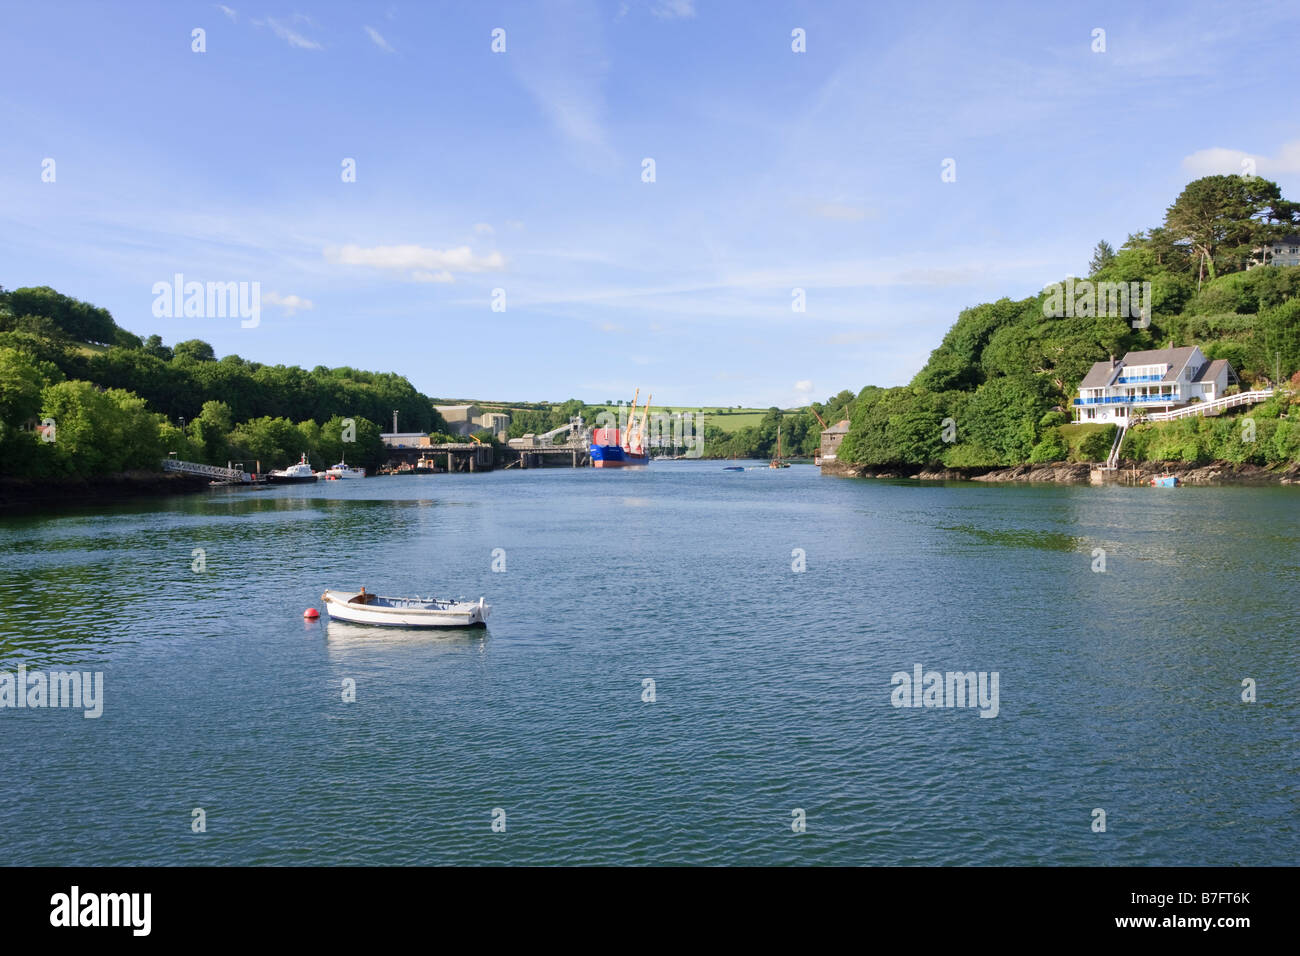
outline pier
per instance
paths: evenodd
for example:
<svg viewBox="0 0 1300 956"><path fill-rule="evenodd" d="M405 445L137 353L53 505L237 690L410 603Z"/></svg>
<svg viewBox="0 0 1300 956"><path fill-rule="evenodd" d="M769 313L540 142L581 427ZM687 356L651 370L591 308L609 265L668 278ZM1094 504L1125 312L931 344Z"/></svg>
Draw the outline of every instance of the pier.
<svg viewBox="0 0 1300 956"><path fill-rule="evenodd" d="M215 466L169 458L161 461L163 471L175 472L208 478L212 480L236 484L253 484L256 480L253 474L234 468Z"/></svg>
<svg viewBox="0 0 1300 956"><path fill-rule="evenodd" d="M387 447L388 467L392 469L404 468L423 473L445 473L491 471L495 464L494 448L490 444L475 442L462 442L409 446Z"/></svg>

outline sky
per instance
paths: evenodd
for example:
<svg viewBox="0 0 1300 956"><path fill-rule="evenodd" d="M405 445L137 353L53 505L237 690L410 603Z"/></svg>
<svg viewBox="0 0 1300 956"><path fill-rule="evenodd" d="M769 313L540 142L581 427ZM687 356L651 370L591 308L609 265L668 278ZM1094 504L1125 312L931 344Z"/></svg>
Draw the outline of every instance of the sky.
<svg viewBox="0 0 1300 956"><path fill-rule="evenodd" d="M662 405L795 406L848 389L909 382L963 308L1085 273L1093 246L1157 225L1186 182L1206 174L1242 172L1242 159L1300 199L1300 116L1292 73L1300 5L1172 3L1005 4L638 0L502 3L119 3L2 0L0 21L0 286L46 285L109 309L121 327L171 343L196 337L255 362L393 370L433 397L510 401L629 400L636 387ZM260 283L262 314L254 328L231 316L155 316L155 285L180 273L187 281Z"/></svg>

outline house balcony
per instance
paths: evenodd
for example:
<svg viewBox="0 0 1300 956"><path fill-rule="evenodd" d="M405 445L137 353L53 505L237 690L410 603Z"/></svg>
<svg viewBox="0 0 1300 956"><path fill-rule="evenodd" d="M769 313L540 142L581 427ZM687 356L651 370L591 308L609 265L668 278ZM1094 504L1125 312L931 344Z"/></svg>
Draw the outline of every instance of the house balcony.
<svg viewBox="0 0 1300 956"><path fill-rule="evenodd" d="M1124 376L1119 377L1116 381L1121 384L1158 382L1163 380L1164 374L1160 375Z"/></svg>
<svg viewBox="0 0 1300 956"><path fill-rule="evenodd" d="M1125 396L1094 398L1077 398L1072 401L1075 406L1124 405L1177 404L1184 400L1176 394Z"/></svg>

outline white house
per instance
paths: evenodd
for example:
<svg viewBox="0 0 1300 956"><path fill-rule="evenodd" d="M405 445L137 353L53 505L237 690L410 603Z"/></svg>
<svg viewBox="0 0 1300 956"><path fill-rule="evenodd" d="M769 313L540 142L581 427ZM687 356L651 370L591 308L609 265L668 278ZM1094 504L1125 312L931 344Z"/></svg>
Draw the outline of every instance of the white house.
<svg viewBox="0 0 1300 956"><path fill-rule="evenodd" d="M1248 269L1264 264L1276 266L1295 266L1300 265L1300 235L1289 235L1282 238L1269 241L1261 247L1257 247L1252 250L1253 256L1247 265Z"/></svg>
<svg viewBox="0 0 1300 956"><path fill-rule="evenodd" d="M1137 412L1163 412L1187 404L1195 399L1207 402L1222 396L1229 384L1239 380L1227 360L1208 360L1197 346L1130 352L1121 360L1095 363L1079 385L1079 395L1073 402L1076 422L1125 423Z"/></svg>

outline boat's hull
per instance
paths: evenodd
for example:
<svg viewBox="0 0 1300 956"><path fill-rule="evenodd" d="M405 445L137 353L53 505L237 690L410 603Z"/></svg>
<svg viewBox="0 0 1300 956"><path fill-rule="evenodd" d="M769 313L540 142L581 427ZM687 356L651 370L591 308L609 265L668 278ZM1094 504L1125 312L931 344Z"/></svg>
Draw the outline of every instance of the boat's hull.
<svg viewBox="0 0 1300 956"><path fill-rule="evenodd" d="M318 479L316 475L304 476L282 476L271 474L266 479L269 484L298 484L315 483Z"/></svg>
<svg viewBox="0 0 1300 956"><path fill-rule="evenodd" d="M436 610L416 608L399 608L352 603L348 600L352 595L327 592L322 597L325 608L331 619L370 626L413 628L446 628L485 627L490 607L481 601L476 604L459 604L454 609Z"/></svg>
<svg viewBox="0 0 1300 956"><path fill-rule="evenodd" d="M646 454L635 454L617 445L608 445L592 444L589 449L593 467L598 468L638 467L647 465L650 457Z"/></svg>

